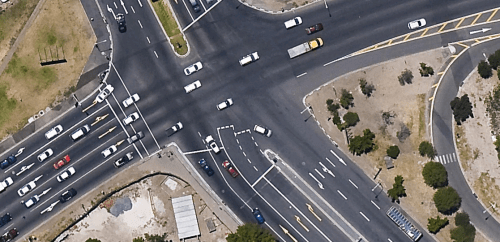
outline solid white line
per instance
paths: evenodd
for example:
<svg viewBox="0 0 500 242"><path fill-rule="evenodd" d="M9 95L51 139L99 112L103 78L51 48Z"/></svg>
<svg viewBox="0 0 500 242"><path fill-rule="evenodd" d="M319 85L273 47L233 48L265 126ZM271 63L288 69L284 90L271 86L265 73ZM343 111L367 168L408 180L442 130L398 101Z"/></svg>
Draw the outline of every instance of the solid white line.
<svg viewBox="0 0 500 242"><path fill-rule="evenodd" d="M218 5L218 4L222 2L223 1L217 1L215 4L202 14L201 14L195 21L192 17L190 12L188 10L188 12L193 20L193 22L192 22L187 26L183 29L182 28L182 32L184 32L188 29L195 23L205 15L212 9ZM183 0L184 4L185 5L186 5L184 1ZM187 9L187 6L186 7Z"/></svg>
<svg viewBox="0 0 500 242"><path fill-rule="evenodd" d="M389 237L388 240L389 242L393 242Z"/></svg>
<svg viewBox="0 0 500 242"><path fill-rule="evenodd" d="M143 26L140 20L138 20L138 21L139 24L142 30ZM148 40L149 42L149 39Z"/></svg>
<svg viewBox="0 0 500 242"><path fill-rule="evenodd" d="M344 159L342 159L332 150L330 150L331 153L335 155L338 160L346 166L347 166L345 162L342 160Z"/></svg>
<svg viewBox="0 0 500 242"><path fill-rule="evenodd" d="M134 14L135 12L135 8L134 10L133 6L130 6L133 12Z"/></svg>
<svg viewBox="0 0 500 242"><path fill-rule="evenodd" d="M325 177L322 173L321 175L321 171L320 173L316 168L315 171L324 179Z"/></svg>
<svg viewBox="0 0 500 242"><path fill-rule="evenodd" d="M345 197L343 193L341 193L338 189L337 192L346 200L347 200L346 195Z"/></svg>
<svg viewBox="0 0 500 242"><path fill-rule="evenodd" d="M182 153L185 155L195 154L199 153L208 152L212 149L203 149L205 150L201 150L188 152Z"/></svg>
<svg viewBox="0 0 500 242"><path fill-rule="evenodd" d="M351 57L351 54L345 56L335 60L327 63L323 65L325 67L336 62L346 59Z"/></svg>
<svg viewBox="0 0 500 242"><path fill-rule="evenodd" d="M326 157L325 159L334 167L336 167L334 163L329 159Z"/></svg>
<svg viewBox="0 0 500 242"><path fill-rule="evenodd" d="M354 182L349 179L349 181L357 190L358 188L358 187Z"/></svg>
<svg viewBox="0 0 500 242"><path fill-rule="evenodd" d="M305 72L301 74L296 77L299 78L307 74L307 72Z"/></svg>
<svg viewBox="0 0 500 242"><path fill-rule="evenodd" d="M370 221L362 212L358 212L369 222Z"/></svg>
<svg viewBox="0 0 500 242"><path fill-rule="evenodd" d="M371 200L371 202L376 208L380 210L380 208L375 202Z"/></svg>
<svg viewBox="0 0 500 242"><path fill-rule="evenodd" d="M143 7L142 2L139 0L138 1L138 2L141 8Z"/></svg>
<svg viewBox="0 0 500 242"><path fill-rule="evenodd" d="M252 187L253 187L263 178L276 166L274 165L273 165L267 169L264 173L264 174L259 177L251 186Z"/></svg>
<svg viewBox="0 0 500 242"><path fill-rule="evenodd" d="M186 9L192 20L193 22L194 20L194 19L190 11L189 10L189 9L184 0L182 1Z"/></svg>

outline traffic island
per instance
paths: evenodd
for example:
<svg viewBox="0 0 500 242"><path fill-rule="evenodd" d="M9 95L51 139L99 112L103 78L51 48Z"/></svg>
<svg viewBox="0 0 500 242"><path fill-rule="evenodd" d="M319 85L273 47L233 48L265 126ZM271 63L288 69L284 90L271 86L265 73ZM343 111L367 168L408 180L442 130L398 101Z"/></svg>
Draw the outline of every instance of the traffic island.
<svg viewBox="0 0 500 242"><path fill-rule="evenodd" d="M167 2L162 1L164 0L158 0L151 3L156 14L173 48L178 55L183 56L188 52L188 48L187 43L182 32L180 31L179 26L171 9Z"/></svg>

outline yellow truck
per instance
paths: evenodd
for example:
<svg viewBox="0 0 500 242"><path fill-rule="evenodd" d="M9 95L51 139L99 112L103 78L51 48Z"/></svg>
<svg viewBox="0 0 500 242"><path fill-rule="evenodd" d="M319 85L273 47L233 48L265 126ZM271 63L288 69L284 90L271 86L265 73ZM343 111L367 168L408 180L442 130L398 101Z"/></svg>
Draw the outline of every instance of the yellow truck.
<svg viewBox="0 0 500 242"><path fill-rule="evenodd" d="M290 49L288 49L288 51L290 58L293 58L323 46L323 41L321 38L317 38L312 40L294 47Z"/></svg>

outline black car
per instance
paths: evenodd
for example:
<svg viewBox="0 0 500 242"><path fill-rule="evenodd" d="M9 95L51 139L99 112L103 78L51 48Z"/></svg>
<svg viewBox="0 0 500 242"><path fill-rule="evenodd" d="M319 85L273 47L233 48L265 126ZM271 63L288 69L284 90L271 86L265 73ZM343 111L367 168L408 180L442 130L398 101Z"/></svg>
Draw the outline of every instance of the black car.
<svg viewBox="0 0 500 242"><path fill-rule="evenodd" d="M119 31L123 33L124 32L126 32L126 27L125 16L121 13L120 13L116 15L116 19L118 23L119 29Z"/></svg>
<svg viewBox="0 0 500 242"><path fill-rule="evenodd" d="M71 188L70 189L62 194L61 195L59 199L60 202L63 203L67 201L68 201L75 196L76 196L77 192L75 189Z"/></svg>
<svg viewBox="0 0 500 242"><path fill-rule="evenodd" d="M17 158L13 155L10 156L6 159L0 163L0 168L3 169L4 169L17 161Z"/></svg>
<svg viewBox="0 0 500 242"><path fill-rule="evenodd" d="M6 213L5 215L0 218L0 227L2 227L6 224L12 220L12 218L9 213Z"/></svg>
<svg viewBox="0 0 500 242"><path fill-rule="evenodd" d="M311 26L307 28L306 29L306 33L309 35L320 31L323 30L323 25L320 23L317 24L312 26Z"/></svg>
<svg viewBox="0 0 500 242"><path fill-rule="evenodd" d="M210 167L204 159L201 159L198 163L207 174L208 176L212 176L214 173L213 169Z"/></svg>

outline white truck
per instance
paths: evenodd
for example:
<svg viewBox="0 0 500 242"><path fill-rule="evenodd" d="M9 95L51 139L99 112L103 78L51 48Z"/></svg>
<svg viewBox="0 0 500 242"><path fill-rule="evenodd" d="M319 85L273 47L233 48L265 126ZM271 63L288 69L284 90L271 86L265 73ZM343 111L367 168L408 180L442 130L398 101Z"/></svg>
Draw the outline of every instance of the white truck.
<svg viewBox="0 0 500 242"><path fill-rule="evenodd" d="M290 49L288 49L288 51L290 58L294 58L300 55L323 46L323 41L321 38L317 38L312 40L294 47Z"/></svg>

